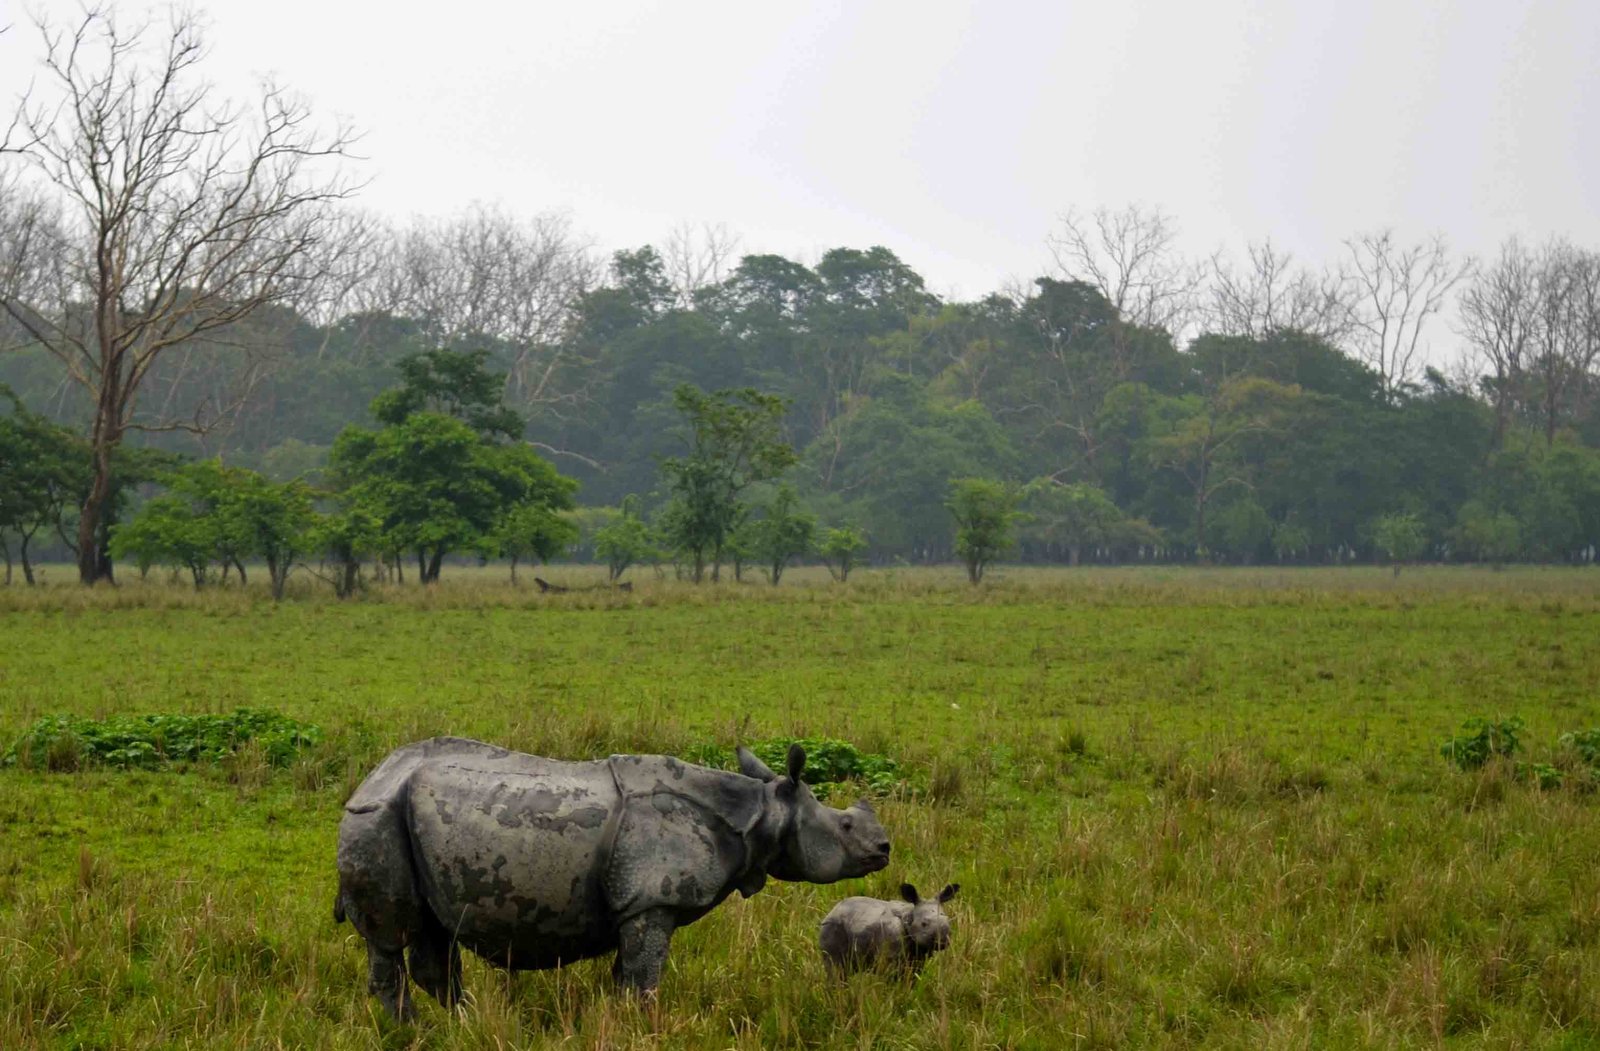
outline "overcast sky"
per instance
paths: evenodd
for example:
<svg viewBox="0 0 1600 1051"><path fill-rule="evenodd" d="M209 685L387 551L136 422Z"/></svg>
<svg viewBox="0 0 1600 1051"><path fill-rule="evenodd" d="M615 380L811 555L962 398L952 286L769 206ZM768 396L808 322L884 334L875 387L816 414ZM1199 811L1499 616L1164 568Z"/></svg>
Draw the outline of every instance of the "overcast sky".
<svg viewBox="0 0 1600 1051"><path fill-rule="evenodd" d="M344 0L210 0L213 79L235 92L267 73L366 130L367 207L396 216L450 213L479 200L524 213L563 211L604 249L662 241L682 221L726 224L746 249L814 259L830 246L885 244L920 271L935 291L975 297L1047 267L1045 240L1061 211L1138 203L1171 213L1196 255L1269 237L1308 263L1334 257L1345 236L1390 225L1409 238L1442 231L1459 250L1486 254L1513 232L1537 241L1556 233L1600 249L1600 2L1348 0L1338 4L1240 0L854 3L588 2L412 3ZM76 2L0 3L0 88L8 99L25 86L39 48L28 10L70 18Z"/></svg>

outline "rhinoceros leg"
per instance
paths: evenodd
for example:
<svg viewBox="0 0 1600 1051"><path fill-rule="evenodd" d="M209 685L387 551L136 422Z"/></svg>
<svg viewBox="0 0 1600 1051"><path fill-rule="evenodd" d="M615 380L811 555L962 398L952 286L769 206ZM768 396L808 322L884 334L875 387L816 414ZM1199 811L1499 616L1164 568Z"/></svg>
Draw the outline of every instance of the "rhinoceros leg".
<svg viewBox="0 0 1600 1051"><path fill-rule="evenodd" d="M619 931L619 944L613 968L614 977L626 990L646 994L655 994L676 923L667 909L651 909L623 921Z"/></svg>
<svg viewBox="0 0 1600 1051"><path fill-rule="evenodd" d="M366 942L369 962L369 990L396 1019L407 1020L412 1014L404 950L428 922L438 925L421 901L412 872L408 838L397 807L388 806L361 813L347 813L341 824L338 851L339 885L339 909Z"/></svg>
<svg viewBox="0 0 1600 1051"><path fill-rule="evenodd" d="M414 932L408 951L408 963L412 979L442 1005L449 1009L461 1000L462 992L461 957L458 945L445 929L430 916Z"/></svg>
<svg viewBox="0 0 1600 1051"><path fill-rule="evenodd" d="M407 1022L414 1018L414 1011L406 978L406 971L402 954L400 950L385 950L369 939L367 944L369 965L369 990L396 1020Z"/></svg>

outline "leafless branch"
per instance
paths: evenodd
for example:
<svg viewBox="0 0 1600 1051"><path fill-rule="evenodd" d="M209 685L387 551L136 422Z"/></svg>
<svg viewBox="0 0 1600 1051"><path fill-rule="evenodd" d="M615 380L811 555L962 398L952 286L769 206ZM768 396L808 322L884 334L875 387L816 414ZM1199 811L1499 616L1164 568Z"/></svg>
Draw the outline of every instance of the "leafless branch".
<svg viewBox="0 0 1600 1051"><path fill-rule="evenodd" d="M1296 330L1336 343L1349 332L1352 324L1348 278L1340 270L1326 270L1320 273L1293 267L1291 255L1276 248L1269 240L1247 246L1247 264L1239 269L1218 256L1212 258L1207 325L1213 333L1261 339L1277 331Z"/></svg>
<svg viewBox="0 0 1600 1051"><path fill-rule="evenodd" d="M695 304L695 295L700 289L720 283L727 275L728 265L735 259L740 239L723 225L706 223L697 228L684 222L671 232L661 253L668 279L674 290L676 305L681 309L691 309Z"/></svg>
<svg viewBox="0 0 1600 1051"><path fill-rule="evenodd" d="M1070 210L1058 218L1058 230L1046 239L1062 277L1094 285L1125 321L1141 326L1163 328L1180 341L1196 319L1197 295L1205 281L1208 265L1181 258L1176 247L1178 233L1173 219L1160 210L1130 205L1119 211L1101 208L1086 216Z"/></svg>
<svg viewBox="0 0 1600 1051"><path fill-rule="evenodd" d="M1430 319L1441 311L1451 290L1472 271L1471 260L1453 261L1442 235L1414 245L1398 245L1391 230L1361 235L1345 242L1351 265L1349 286L1353 290L1350 339L1355 355L1378 374L1386 397L1416 379L1423 334Z"/></svg>

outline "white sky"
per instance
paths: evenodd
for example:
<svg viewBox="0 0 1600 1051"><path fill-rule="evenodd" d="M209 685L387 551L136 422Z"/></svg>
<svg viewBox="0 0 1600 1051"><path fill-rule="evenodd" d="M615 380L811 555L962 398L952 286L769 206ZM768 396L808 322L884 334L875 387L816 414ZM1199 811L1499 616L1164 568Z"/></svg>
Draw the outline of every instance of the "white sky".
<svg viewBox="0 0 1600 1051"><path fill-rule="evenodd" d="M1346 0L1340 4L1266 0L1150 0L822 3L456 0L455 4L329 0L210 0L213 79L234 91L267 73L366 130L367 207L396 216L451 213L476 200L527 213L563 211L604 249L662 241L679 222L722 223L741 237L741 248L813 260L829 247L885 244L915 267L937 292L973 297L1046 271L1045 238L1064 209L1156 205L1177 219L1190 253L1205 254L1269 236L1304 263L1333 258L1348 235L1391 225L1408 238L1442 231L1459 250L1486 255L1513 232L1537 242L1555 233L1600 249L1600 3L1595 0ZM25 88L39 47L28 10L71 18L76 0L1 1L0 100ZM114 6L132 15L150 5L129 0Z"/></svg>

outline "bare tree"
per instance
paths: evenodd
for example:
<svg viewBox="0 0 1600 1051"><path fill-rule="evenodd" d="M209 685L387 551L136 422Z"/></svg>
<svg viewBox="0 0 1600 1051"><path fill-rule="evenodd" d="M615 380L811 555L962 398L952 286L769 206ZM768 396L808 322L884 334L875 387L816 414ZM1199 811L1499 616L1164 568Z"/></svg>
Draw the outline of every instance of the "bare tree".
<svg viewBox="0 0 1600 1051"><path fill-rule="evenodd" d="M1480 389L1486 389L1493 403L1496 417L1495 436L1496 445L1503 439L1512 415L1522 397L1533 334L1537 321L1537 262L1515 237L1503 244L1497 260L1478 271L1460 296L1459 307L1462 335L1466 338Z"/></svg>
<svg viewBox="0 0 1600 1051"><path fill-rule="evenodd" d="M1207 323L1215 334L1261 339L1277 331L1299 331L1331 342L1338 342L1349 332L1353 324L1349 281L1337 268L1319 273L1292 266L1292 255L1275 248L1269 240L1247 246L1247 264L1240 270L1217 256L1212 261Z"/></svg>
<svg viewBox="0 0 1600 1051"><path fill-rule="evenodd" d="M1586 411L1593 396L1596 381L1595 368L1600 362L1600 252L1580 250L1574 253L1569 291L1571 297L1567 323L1574 329L1570 345L1574 388L1571 393L1572 409L1577 412Z"/></svg>
<svg viewBox="0 0 1600 1051"><path fill-rule="evenodd" d="M702 288L718 284L725 278L738 249L740 239L722 224L704 223L698 229L684 222L669 234L662 255L667 277L673 288L676 306L686 310L695 307L695 293Z"/></svg>
<svg viewBox="0 0 1600 1051"><path fill-rule="evenodd" d="M1345 242L1351 265L1349 277L1352 300L1350 343L1355 355L1378 375L1386 398L1416 379L1426 323L1442 309L1451 290L1473 270L1471 260L1453 261L1442 235L1413 245L1399 245L1390 229L1355 237Z"/></svg>
<svg viewBox="0 0 1600 1051"><path fill-rule="evenodd" d="M1117 211L1101 208L1085 216L1070 210L1058 218L1058 229L1046 239L1062 277L1094 285L1125 321L1141 326L1163 328L1180 341L1197 315L1198 295L1207 275L1207 265L1183 259L1176 248L1178 232L1172 218L1158 209L1146 210L1134 204Z"/></svg>
<svg viewBox="0 0 1600 1051"><path fill-rule="evenodd" d="M1529 405L1530 414L1539 416L1547 444L1553 444L1557 429L1586 396L1600 344L1600 256L1579 249L1564 240L1553 240L1540 250L1534 265L1534 321L1530 333L1529 370L1538 405Z"/></svg>
<svg viewBox="0 0 1600 1051"><path fill-rule="evenodd" d="M0 310L59 358L91 403L91 482L80 509L77 550L80 580L87 585L111 576L106 529L115 452L130 429L203 428L205 420L151 420L135 416L141 388L166 353L272 305L289 301L324 274L323 248L337 231L334 204L354 191L338 165L353 139L343 127L324 133L313 126L305 104L267 83L250 109L216 101L198 72L205 55L202 27L195 15L176 11L159 34L147 24L125 33L110 8L90 7L67 29L40 20L45 81L59 101L24 99L19 153L58 215L55 262L3 263L25 271L54 270L47 297L29 301L0 286Z"/></svg>
<svg viewBox="0 0 1600 1051"><path fill-rule="evenodd" d="M562 337L577 300L598 282L598 266L588 244L574 236L565 215L544 215L522 221L497 208L479 206L449 220L419 220L396 235L368 288L389 312L405 315L421 323L428 339L439 345L497 346L509 354L508 395L522 406L556 412L582 399L582 371Z"/></svg>

